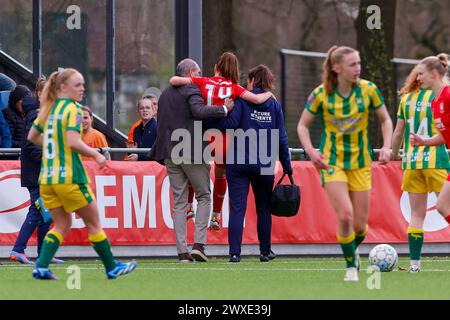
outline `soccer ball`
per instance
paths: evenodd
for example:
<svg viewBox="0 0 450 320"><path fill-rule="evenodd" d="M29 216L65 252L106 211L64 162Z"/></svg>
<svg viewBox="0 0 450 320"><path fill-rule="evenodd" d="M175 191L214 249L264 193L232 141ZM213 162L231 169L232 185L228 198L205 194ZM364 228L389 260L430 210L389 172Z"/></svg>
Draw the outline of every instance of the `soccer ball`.
<svg viewBox="0 0 450 320"><path fill-rule="evenodd" d="M370 251L369 256L369 264L375 266L379 268L381 272L388 272L393 270L396 265L398 261L398 255L395 249L391 246L387 244L381 244L376 246Z"/></svg>

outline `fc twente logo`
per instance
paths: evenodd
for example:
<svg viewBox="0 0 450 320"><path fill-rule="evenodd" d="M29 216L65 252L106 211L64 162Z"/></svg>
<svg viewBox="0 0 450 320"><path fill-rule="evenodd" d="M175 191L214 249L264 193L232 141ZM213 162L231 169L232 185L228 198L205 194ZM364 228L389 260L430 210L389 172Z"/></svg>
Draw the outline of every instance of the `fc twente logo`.
<svg viewBox="0 0 450 320"><path fill-rule="evenodd" d="M0 172L0 233L13 233L18 232L28 212L28 207L30 204L30 199L28 190L21 187L20 178L20 170L10 170L8 171Z"/></svg>

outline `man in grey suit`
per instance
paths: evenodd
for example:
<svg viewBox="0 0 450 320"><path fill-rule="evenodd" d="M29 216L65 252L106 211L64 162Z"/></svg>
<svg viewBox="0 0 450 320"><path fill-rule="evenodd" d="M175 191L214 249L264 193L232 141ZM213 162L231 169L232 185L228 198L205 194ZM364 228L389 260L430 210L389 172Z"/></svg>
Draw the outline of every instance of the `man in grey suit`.
<svg viewBox="0 0 450 320"><path fill-rule="evenodd" d="M202 158L205 144L202 138L203 132L200 131L200 137L196 137L194 132L198 135L198 127L201 122L197 121L210 118L223 118L234 108L233 100L227 100L223 107L211 106L205 106L203 98L199 89L195 84L177 87L170 87L164 90L159 99L157 134L156 140L149 155L151 159L162 163L166 166L169 177L174 199L173 216L178 257L181 262L193 262L193 260L204 262L208 260L204 249L211 206L210 173L210 164ZM198 203L195 224L194 244L190 255L186 240L186 228L187 224L186 211L188 204L188 182L192 185ZM176 71L177 75L187 77L200 77L200 69L197 63L190 59L185 59L178 64ZM187 140L189 147L180 150L180 145L186 146Z"/></svg>

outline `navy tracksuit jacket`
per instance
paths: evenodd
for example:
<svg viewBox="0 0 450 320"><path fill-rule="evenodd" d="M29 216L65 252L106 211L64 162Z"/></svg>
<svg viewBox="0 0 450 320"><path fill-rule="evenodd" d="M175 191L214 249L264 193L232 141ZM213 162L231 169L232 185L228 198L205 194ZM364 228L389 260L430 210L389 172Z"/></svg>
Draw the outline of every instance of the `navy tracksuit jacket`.
<svg viewBox="0 0 450 320"><path fill-rule="evenodd" d="M274 129L278 129L279 137L274 143L278 144L279 152L273 156L278 157L285 171L292 172L287 136L284 125L284 118L281 106L277 101L272 98L260 105L255 105L242 99L237 99L234 108L225 120L210 120L205 123L207 127L223 130L240 128L245 132L251 130L256 132L257 141L256 146L248 142L243 143L234 138L234 156L230 149L231 141L228 142L226 173L229 191L230 209L228 236L230 246L229 251L230 255L240 255L244 221L250 183L255 197L257 215L257 230L261 254L268 255L271 249L271 223L270 200L274 182L274 170L262 173L261 169L270 167L259 154L271 155L275 146L271 144L271 134ZM266 128L268 134L266 139L260 137L258 133ZM256 94L263 93L263 89L255 88L252 92ZM245 164L238 164L238 159L245 159Z"/></svg>
<svg viewBox="0 0 450 320"><path fill-rule="evenodd" d="M151 118L148 123L144 126L143 122L135 128L134 133L134 141L137 145L137 148L152 148L153 145L156 139L157 131L157 122L155 118ZM151 161L147 153L138 153L138 161Z"/></svg>
<svg viewBox="0 0 450 320"><path fill-rule="evenodd" d="M21 183L22 187L27 187L30 194L30 198L31 202L28 213L19 233L13 249L13 251L20 253L24 253L29 239L37 227L38 256L40 253L44 238L50 227L50 223L44 222L42 217L37 208L34 202L40 197L38 180L40 172L42 153L42 148L33 144L26 139L33 122L37 118L39 107L39 101L33 97L29 96L24 98L22 105L25 113L25 126L22 138L20 159L21 161Z"/></svg>

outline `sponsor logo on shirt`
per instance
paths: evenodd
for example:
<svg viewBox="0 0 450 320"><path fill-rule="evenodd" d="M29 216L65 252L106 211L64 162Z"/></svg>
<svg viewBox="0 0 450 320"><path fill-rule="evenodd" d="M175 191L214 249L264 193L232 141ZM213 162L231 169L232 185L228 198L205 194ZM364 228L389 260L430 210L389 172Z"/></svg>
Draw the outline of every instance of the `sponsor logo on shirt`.
<svg viewBox="0 0 450 320"><path fill-rule="evenodd" d="M270 113L271 112L264 112L253 110L253 111L250 115L250 119L256 121L266 123L271 123L272 121L272 117Z"/></svg>
<svg viewBox="0 0 450 320"><path fill-rule="evenodd" d="M331 123L335 125L338 131L342 133L352 133L356 131L360 130L360 122L362 121L362 117L350 118L351 117L343 118L336 118L332 117L330 120Z"/></svg>

